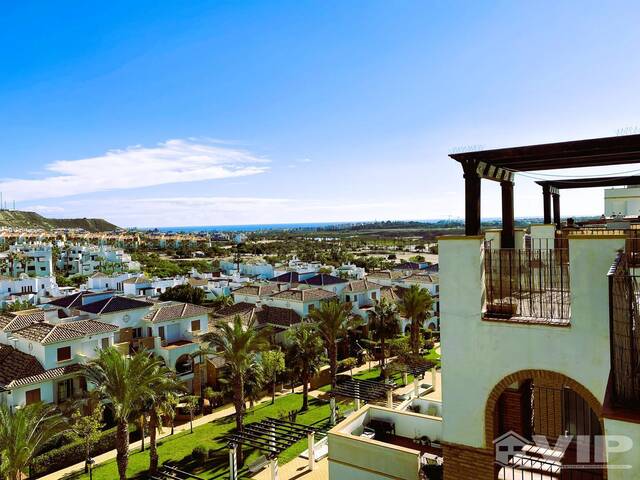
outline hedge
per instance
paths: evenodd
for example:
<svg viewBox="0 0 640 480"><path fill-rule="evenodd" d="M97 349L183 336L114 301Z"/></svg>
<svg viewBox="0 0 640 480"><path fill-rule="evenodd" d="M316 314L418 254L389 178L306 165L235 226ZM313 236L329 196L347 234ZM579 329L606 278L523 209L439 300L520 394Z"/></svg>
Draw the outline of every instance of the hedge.
<svg viewBox="0 0 640 480"><path fill-rule="evenodd" d="M43 476L74 464L85 461L85 447L83 442L79 441L75 441L34 457L32 462L30 472L33 477ZM95 456L109 451L115 449L116 445L116 429L115 427L102 432L97 442L92 445L91 455ZM138 440L140 436L138 431L130 432L130 442Z"/></svg>

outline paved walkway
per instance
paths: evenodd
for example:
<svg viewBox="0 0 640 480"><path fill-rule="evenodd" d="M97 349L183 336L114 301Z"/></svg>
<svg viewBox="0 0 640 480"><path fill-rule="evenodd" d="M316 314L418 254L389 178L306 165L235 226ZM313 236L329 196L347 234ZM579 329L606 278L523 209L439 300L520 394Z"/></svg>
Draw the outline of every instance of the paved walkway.
<svg viewBox="0 0 640 480"><path fill-rule="evenodd" d="M284 479L323 480L328 478L328 462L326 458L316 463L316 467L312 473L308 469L308 461L299 457L279 467L280 478ZM235 413L234 405L229 405L208 415L196 418L193 422L194 428ZM57 480L67 477L84 470L84 462L81 462L43 477L39 480ZM440 374L439 370L436 374L436 390L425 397L429 399L441 400L441 389ZM94 457L97 465L103 463L116 457L116 449ZM260 480L270 480L270 473L268 467L253 478ZM316 398L326 396L326 392L319 390L310 390L309 395ZM360 373L369 370L369 363L353 369L353 373ZM189 422L175 427L175 433L190 429ZM141 441L137 441L130 444L130 453L141 448ZM170 435L170 429L165 429L165 433L156 435L158 440ZM395 393L404 393L404 390L412 391L414 385L410 384ZM284 396L290 394L292 390L288 389L280 392L276 396ZM294 393L302 393L302 385L294 388ZM371 362L371 367L376 369L378 362ZM271 396L265 396L261 401L270 400ZM145 446L148 446L149 439L148 436L145 440ZM426 381L430 381L430 373L427 373ZM441 350L438 345L437 351Z"/></svg>
<svg viewBox="0 0 640 480"><path fill-rule="evenodd" d="M208 415L196 418L193 423L193 428L236 413L232 404ZM84 461L57 471L41 478L40 480L56 480L64 478L84 470ZM115 458L117 453L115 449L94 457L97 465ZM141 441L137 441L130 444L129 450L131 452L139 450L141 446ZM190 429L189 422L186 423L178 426L174 429L176 433ZM359 373L368 370L369 366L366 364L353 369L353 373ZM309 391L310 396L317 397L326 394L318 390ZM158 433L157 438L159 440L170 434L170 429L165 429L163 434ZM277 396L282 396L290 394L292 390L288 389L277 394ZM302 393L302 385L294 388L295 393ZM270 400L271 396L265 396L259 402ZM145 438L145 448L148 446L149 438ZM372 367L376 367L377 363L372 363ZM316 477L308 477L314 480ZM289 478L287 475L282 478ZM317 477L319 478L328 478L326 477Z"/></svg>

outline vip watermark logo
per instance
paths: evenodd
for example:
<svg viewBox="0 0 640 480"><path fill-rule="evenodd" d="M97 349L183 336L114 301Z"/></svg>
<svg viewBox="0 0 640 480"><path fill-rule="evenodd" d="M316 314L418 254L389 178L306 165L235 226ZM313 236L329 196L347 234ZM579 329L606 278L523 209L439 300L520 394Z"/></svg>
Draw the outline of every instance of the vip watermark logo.
<svg viewBox="0 0 640 480"><path fill-rule="evenodd" d="M510 431L493 440L496 464L506 467L529 469L538 467L542 470L554 467L561 469L631 469L632 465L607 463L607 454L611 460L619 454L624 454L631 451L633 447L633 440L627 436L617 435L599 435L595 436L575 435L560 435L552 446L547 437L542 435L535 435L529 440L515 432ZM566 454L571 450L571 455Z"/></svg>
<svg viewBox="0 0 640 480"><path fill-rule="evenodd" d="M464 145L453 147L449 149L449 154L454 154L472 152L481 151L485 149L485 145L481 145L477 144L479 145Z"/></svg>
<svg viewBox="0 0 640 480"><path fill-rule="evenodd" d="M631 135L640 134L640 126L626 126L628 127L618 128L616 131L616 136L620 136Z"/></svg>

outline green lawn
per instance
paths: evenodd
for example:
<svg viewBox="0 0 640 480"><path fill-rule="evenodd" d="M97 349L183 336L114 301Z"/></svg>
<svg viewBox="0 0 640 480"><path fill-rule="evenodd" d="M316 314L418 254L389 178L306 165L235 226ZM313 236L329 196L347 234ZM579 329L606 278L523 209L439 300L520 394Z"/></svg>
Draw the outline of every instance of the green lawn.
<svg viewBox="0 0 640 480"><path fill-rule="evenodd" d="M225 438L235 427L234 417L231 415L195 428L193 435L187 431L178 433L160 440L158 450L161 463L167 461L175 462L179 468L207 479L217 479L228 478L228 451ZM245 424L261 420L267 417L278 417L282 414L301 407L302 403L302 394L291 394L277 398L273 406L268 400L256 406L247 413ZM321 427L328 427L330 411L328 402L309 397L309 411L298 415L296 422ZM132 479L146 478L145 474L149 463L148 449L144 452L136 452L129 456L128 477ZM113 480L117 478L117 467L114 459L98 466L93 473L94 480ZM199 445L216 451L204 466L197 465L189 458L193 448ZM306 449L306 438L281 454L278 459L281 464L287 463ZM244 449L248 455L244 465L249 465L260 456L261 452ZM246 468L240 470L240 478L248 479ZM88 475L76 474L73 479L88 479Z"/></svg>

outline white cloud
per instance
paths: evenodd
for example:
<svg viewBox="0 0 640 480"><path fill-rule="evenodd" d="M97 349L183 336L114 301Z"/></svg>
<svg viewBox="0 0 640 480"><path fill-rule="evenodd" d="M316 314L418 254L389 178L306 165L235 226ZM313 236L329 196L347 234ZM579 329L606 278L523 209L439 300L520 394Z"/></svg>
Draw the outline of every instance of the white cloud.
<svg viewBox="0 0 640 480"><path fill-rule="evenodd" d="M89 204L79 200L67 200L62 203L67 217L100 217L124 227L133 226L145 227L249 224L350 221L397 218L416 218L417 210L406 210L406 202L394 200L351 203L346 199L340 198L329 200L282 198L207 196L179 197L128 198L124 197L97 199Z"/></svg>
<svg viewBox="0 0 640 480"><path fill-rule="evenodd" d="M155 147L131 146L125 149L108 151L104 155L75 160L60 160L46 166L47 176L39 179L5 179L0 182L0 189L6 197L19 201L49 198L57 198L80 194L119 189L129 189L174 183L219 179L259 174L268 171L267 160L256 156L249 152L222 145L218 142L173 139L159 144Z"/></svg>
<svg viewBox="0 0 640 480"><path fill-rule="evenodd" d="M28 205L26 206L20 206L19 210L28 211L34 211L41 214L48 214L64 212L66 210L62 207L51 205Z"/></svg>

